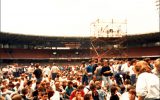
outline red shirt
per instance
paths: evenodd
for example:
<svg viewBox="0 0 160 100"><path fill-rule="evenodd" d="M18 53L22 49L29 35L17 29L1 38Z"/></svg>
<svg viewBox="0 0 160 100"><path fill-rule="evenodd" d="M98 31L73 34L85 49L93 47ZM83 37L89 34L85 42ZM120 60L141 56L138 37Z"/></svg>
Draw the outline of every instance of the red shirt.
<svg viewBox="0 0 160 100"><path fill-rule="evenodd" d="M72 100L75 96L77 91L76 90L72 92L70 96L70 100ZM85 94L83 90L79 91L81 92L81 96L84 97Z"/></svg>

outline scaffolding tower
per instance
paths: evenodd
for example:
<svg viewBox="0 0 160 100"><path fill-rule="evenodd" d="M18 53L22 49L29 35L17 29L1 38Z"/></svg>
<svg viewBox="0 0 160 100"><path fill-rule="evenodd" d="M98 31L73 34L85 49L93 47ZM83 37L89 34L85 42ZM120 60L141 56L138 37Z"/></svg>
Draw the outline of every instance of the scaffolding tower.
<svg viewBox="0 0 160 100"><path fill-rule="evenodd" d="M94 58L98 58L99 59L103 58L104 55L110 52L115 49L116 49L119 54L119 56L124 56L126 53L121 50L123 49L119 49L121 44L125 41L125 37L124 39L123 36L127 35L127 20L109 19L110 20L97 19L97 20L91 23L90 26L90 32L92 36L91 38L91 42L92 50L94 50L96 55L94 55ZM102 48L106 50L99 52L100 48L101 50Z"/></svg>

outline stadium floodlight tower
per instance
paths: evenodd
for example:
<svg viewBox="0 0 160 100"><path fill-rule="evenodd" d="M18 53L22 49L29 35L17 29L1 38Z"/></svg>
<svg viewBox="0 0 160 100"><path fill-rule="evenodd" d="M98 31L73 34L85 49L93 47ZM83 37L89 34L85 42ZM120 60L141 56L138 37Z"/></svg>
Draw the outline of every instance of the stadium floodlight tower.
<svg viewBox="0 0 160 100"><path fill-rule="evenodd" d="M124 39L121 38L127 34L127 21L126 19L122 20L118 19L106 19L108 20L101 19L97 19L97 20L91 23L90 26L90 33L92 37L91 38L91 44L92 48L95 52L97 57L101 57L99 56L103 55L98 52L99 47L100 48L104 49L104 48L108 49L109 47L109 49L114 48L120 46L121 43L123 43ZM112 39L113 41L111 44ZM106 53L105 51L104 55ZM100 42L99 44L97 43ZM117 42L114 42L115 41ZM103 44L105 45L102 45Z"/></svg>

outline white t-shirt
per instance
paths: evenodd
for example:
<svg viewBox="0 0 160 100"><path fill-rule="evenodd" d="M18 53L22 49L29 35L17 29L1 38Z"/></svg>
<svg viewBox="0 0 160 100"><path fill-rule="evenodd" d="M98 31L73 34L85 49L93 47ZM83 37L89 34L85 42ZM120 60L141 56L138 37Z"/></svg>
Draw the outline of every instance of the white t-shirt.
<svg viewBox="0 0 160 100"><path fill-rule="evenodd" d="M34 68L30 66L28 69L28 73L32 74L34 72Z"/></svg>
<svg viewBox="0 0 160 100"><path fill-rule="evenodd" d="M131 75L135 74L133 70L134 66L133 65L129 67L129 74Z"/></svg>
<svg viewBox="0 0 160 100"><path fill-rule="evenodd" d="M151 73L143 72L145 73L141 73L138 77L136 85L136 90L137 96L145 96L145 98L147 98L160 99L160 94L159 96L160 92L160 82L159 78L155 75Z"/></svg>
<svg viewBox="0 0 160 100"><path fill-rule="evenodd" d="M90 90L89 84L88 86L85 86L83 90L86 95Z"/></svg>
<svg viewBox="0 0 160 100"><path fill-rule="evenodd" d="M43 71L44 75L49 75L50 73L50 68L48 67L44 68Z"/></svg>
<svg viewBox="0 0 160 100"><path fill-rule="evenodd" d="M51 100L60 100L60 95L58 91L55 91L54 95L49 99Z"/></svg>
<svg viewBox="0 0 160 100"><path fill-rule="evenodd" d="M120 100L129 100L129 93L128 92L124 92L120 97Z"/></svg>
<svg viewBox="0 0 160 100"><path fill-rule="evenodd" d="M122 64L121 71L127 73L125 72L129 72L129 68L127 63L123 63L125 64Z"/></svg>
<svg viewBox="0 0 160 100"><path fill-rule="evenodd" d="M118 72L118 67L119 65L118 64L114 64L113 67L114 68L114 72Z"/></svg>
<svg viewBox="0 0 160 100"><path fill-rule="evenodd" d="M54 73L58 73L59 69L57 66L53 66L51 69L51 72Z"/></svg>

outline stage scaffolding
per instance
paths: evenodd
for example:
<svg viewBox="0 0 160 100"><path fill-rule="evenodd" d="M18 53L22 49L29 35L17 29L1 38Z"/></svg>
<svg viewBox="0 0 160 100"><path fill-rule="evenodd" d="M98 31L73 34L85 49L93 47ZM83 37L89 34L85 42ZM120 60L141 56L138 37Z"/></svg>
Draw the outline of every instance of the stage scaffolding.
<svg viewBox="0 0 160 100"><path fill-rule="evenodd" d="M123 20L117 19L106 19L108 20L101 19L97 19L97 20L91 23L90 26L90 34L92 35L91 40L92 52L93 50L95 52L95 56L94 54L93 58L97 58L99 59L104 58L107 53L112 52L113 49L116 49L119 56L119 57L126 56L124 57L128 56L123 52L121 44L125 41L125 38L122 38L127 35L127 19ZM114 56L114 53L113 54Z"/></svg>

